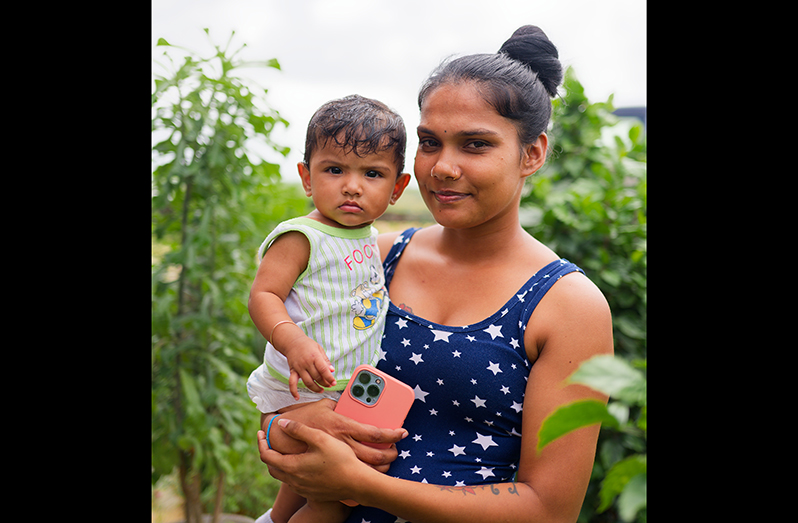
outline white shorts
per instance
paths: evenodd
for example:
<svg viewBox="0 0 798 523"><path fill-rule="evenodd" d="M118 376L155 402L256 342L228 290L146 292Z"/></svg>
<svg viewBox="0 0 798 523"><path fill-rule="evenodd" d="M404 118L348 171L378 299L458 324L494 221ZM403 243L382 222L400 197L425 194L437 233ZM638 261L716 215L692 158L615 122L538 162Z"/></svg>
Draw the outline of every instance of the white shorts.
<svg viewBox="0 0 798 523"><path fill-rule="evenodd" d="M313 392L302 387L298 388L299 400L295 399L290 392L287 384L271 376L266 366L262 364L252 372L247 382L247 389L249 396L259 411L265 414L275 412L285 407L296 404L314 402L325 398L329 398L338 401L341 395L341 391L330 391L326 390L320 393Z"/></svg>

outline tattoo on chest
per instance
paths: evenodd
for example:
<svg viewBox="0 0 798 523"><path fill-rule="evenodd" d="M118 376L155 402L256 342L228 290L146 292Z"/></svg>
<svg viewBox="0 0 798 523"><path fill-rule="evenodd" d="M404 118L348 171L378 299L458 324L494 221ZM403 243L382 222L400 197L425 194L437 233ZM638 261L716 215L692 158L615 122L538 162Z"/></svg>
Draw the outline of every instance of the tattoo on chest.
<svg viewBox="0 0 798 523"><path fill-rule="evenodd" d="M407 305L403 303L397 305L400 309L410 313L413 314L413 312L412 308Z"/></svg>

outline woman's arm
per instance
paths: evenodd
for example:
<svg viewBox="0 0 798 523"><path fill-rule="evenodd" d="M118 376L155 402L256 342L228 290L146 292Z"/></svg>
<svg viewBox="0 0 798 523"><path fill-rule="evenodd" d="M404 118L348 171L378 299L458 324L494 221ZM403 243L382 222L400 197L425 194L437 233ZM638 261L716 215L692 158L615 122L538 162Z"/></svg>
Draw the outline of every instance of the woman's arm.
<svg viewBox="0 0 798 523"><path fill-rule="evenodd" d="M356 458L383 473L387 471L390 465L397 458L397 450L394 444L408 435L404 428L394 429L385 429L357 422L333 411L337 403L330 399L322 399L315 402L294 406L284 412L271 425L269 433L269 442L276 451L283 454L295 454L305 452L307 448L306 442L294 438L287 434L279 424L280 419L296 420L307 426L321 430L335 439L344 443L354 452ZM261 415L262 430L258 433L263 437L263 448L267 448L265 441L265 431L269 429L268 424L274 414ZM382 449L363 444L364 442L390 444L390 448Z"/></svg>
<svg viewBox="0 0 798 523"><path fill-rule="evenodd" d="M603 297L589 280L578 274L565 277L547 293L529 323L525 340L527 350L535 356L525 395L522 446L517 482L473 487L445 487L402 480L375 472L361 465L347 446L302 424L278 420L287 434L308 444L308 450L303 454L284 456L266 449L264 441L259 441L261 457L274 477L288 484L301 495L317 500L353 499L364 505L377 507L404 519L416 522L504 521L573 523L578 517L592 469L599 429L598 425L579 429L546 446L540 453L536 449L538 432L544 418L558 407L575 400L592 398L606 401L606 397L584 386L565 385L564 381L582 362L594 355L612 353L612 333L609 309Z"/></svg>

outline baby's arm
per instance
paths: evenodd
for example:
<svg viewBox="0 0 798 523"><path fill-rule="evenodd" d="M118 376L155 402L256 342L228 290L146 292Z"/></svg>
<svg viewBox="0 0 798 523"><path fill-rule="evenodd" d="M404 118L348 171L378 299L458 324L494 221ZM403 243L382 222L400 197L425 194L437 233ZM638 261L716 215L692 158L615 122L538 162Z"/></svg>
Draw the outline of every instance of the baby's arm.
<svg viewBox="0 0 798 523"><path fill-rule="evenodd" d="M307 266L310 253L310 246L306 237L301 233L292 231L281 235L272 243L262 258L250 292L248 307L251 318L262 335L282 354L287 358L291 374L289 378L289 385L292 395L298 400L297 383L300 378L307 388L315 392L322 392L324 387L330 387L336 383L331 370L331 365L322 347L305 335L303 330L293 324L284 304L294 283Z"/></svg>

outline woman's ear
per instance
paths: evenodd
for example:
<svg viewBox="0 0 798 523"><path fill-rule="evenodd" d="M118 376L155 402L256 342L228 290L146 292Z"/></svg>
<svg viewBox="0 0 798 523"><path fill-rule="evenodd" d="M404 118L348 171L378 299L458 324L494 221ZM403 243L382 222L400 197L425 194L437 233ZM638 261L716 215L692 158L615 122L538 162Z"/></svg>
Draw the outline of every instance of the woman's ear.
<svg viewBox="0 0 798 523"><path fill-rule="evenodd" d="M524 146L523 145L521 164L522 173L525 177L533 174L542 167L545 162L548 144L548 139L546 134L542 133L534 143Z"/></svg>
<svg viewBox="0 0 798 523"><path fill-rule="evenodd" d="M310 171L307 165L303 162L298 162L297 167L302 183L305 192L308 197L312 196L311 187L310 175Z"/></svg>

